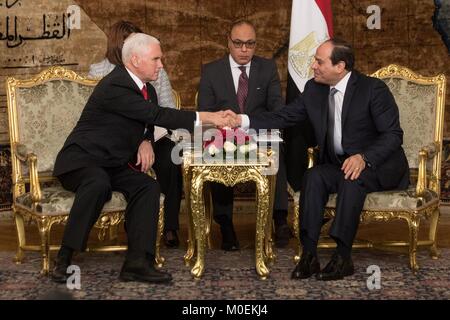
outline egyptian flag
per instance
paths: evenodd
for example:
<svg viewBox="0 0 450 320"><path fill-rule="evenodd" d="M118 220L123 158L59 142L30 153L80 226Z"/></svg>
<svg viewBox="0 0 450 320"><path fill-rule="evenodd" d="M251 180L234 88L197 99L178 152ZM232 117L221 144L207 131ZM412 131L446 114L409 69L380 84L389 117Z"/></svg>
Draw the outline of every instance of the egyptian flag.
<svg viewBox="0 0 450 320"><path fill-rule="evenodd" d="M286 104L292 101L302 92L307 81L313 77L311 66L314 60L314 55L317 47L324 41L333 36L331 0L292 0L292 6L290 36L288 59L288 78L286 96ZM287 176L288 181L296 192L300 189L303 175L307 167L307 148L311 146L315 146L316 142L311 124L306 121L296 126L285 130L284 135L284 139L286 143L286 154Z"/></svg>

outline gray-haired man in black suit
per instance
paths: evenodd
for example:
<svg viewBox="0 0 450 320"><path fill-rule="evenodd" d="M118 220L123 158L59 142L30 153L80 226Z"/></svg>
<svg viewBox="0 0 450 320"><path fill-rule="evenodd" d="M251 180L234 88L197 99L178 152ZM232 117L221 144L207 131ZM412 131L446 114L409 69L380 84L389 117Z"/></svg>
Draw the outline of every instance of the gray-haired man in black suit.
<svg viewBox="0 0 450 320"><path fill-rule="evenodd" d="M149 81L156 80L163 65L161 61L162 54L159 42L156 38L140 33L128 37L123 46L122 55L124 66L118 66L99 82L89 99L76 126L68 137L56 160L53 174L58 177L64 188L77 193L64 232L61 248L56 259L52 277L55 282L66 282L68 275L66 271L71 262L73 251L81 251L85 250L89 233L100 214L104 204L111 199L112 191L118 191L124 194L127 204L125 219L128 239L128 252L120 274L120 279L127 281L164 282L171 281L171 274L154 269L154 256L159 206L160 189L158 183L146 174L151 162L151 154L147 144L140 144L144 140L152 140L152 124L172 129L181 128L194 129L194 121L200 121L218 126L226 126L230 122L219 113L181 111L159 107L152 99L156 94ZM144 135L145 127L149 128Z"/></svg>

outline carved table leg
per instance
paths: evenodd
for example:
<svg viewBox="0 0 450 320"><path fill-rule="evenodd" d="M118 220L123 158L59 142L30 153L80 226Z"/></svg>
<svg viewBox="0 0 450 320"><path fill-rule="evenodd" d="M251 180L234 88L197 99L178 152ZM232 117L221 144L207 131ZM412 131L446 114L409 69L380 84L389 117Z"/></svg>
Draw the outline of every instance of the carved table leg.
<svg viewBox="0 0 450 320"><path fill-rule="evenodd" d="M191 206L191 181L192 173L190 167L187 166L183 168L184 191L186 212L188 217L188 232L187 251L184 257L185 266L189 266L193 258L195 251L195 246L193 222Z"/></svg>
<svg viewBox="0 0 450 320"><path fill-rule="evenodd" d="M264 260L264 243L266 230L265 229L267 222L270 202L269 189L269 185L268 178L263 176L259 174L255 178L258 199L257 202L256 234L255 244L255 248L256 270L261 279L266 279L269 274L269 270L266 265Z"/></svg>
<svg viewBox="0 0 450 320"><path fill-rule="evenodd" d="M194 230L194 234L197 250L197 259L195 264L190 273L196 278L200 278L203 274L204 270L205 240L205 234L206 226L203 198L203 185L204 181L202 174L197 174L194 168L192 183L191 196L191 209L193 221Z"/></svg>

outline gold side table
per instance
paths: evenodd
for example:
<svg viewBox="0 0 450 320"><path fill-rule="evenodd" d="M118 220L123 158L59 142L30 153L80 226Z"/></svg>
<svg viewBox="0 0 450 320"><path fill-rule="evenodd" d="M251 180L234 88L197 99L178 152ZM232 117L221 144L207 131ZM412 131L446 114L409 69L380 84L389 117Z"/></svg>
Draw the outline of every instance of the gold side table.
<svg viewBox="0 0 450 320"><path fill-rule="evenodd" d="M204 192L204 185L205 181L222 183L227 186L233 186L241 182L254 181L256 185L257 203L255 250L256 270L261 279L266 279L270 272L266 263L275 260L272 242L272 215L276 176L276 170L269 175L264 173L275 164L275 154L269 150L266 155L259 153L258 160L252 162L232 163L221 163L217 164L205 163L201 161L201 154L196 155L194 151L183 151L183 174L186 206L188 210L189 222L189 235L187 252L184 257L186 265L191 265L195 254L197 259L190 273L197 279L203 275L205 264L204 260L206 241L210 230L210 221L206 222Z"/></svg>

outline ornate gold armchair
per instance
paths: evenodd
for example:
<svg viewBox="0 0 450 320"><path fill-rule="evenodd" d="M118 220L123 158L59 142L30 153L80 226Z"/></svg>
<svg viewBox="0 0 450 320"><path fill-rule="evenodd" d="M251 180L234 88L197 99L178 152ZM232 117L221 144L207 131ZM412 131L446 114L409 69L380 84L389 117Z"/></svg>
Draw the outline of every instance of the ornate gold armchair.
<svg viewBox="0 0 450 320"><path fill-rule="evenodd" d="M181 97L177 91L173 89L172 88L172 93L175 104L176 109L179 110L181 109Z"/></svg>
<svg viewBox="0 0 450 320"><path fill-rule="evenodd" d="M43 259L42 273L47 274L49 270L49 250L58 250L59 246L50 244L50 231L54 224L65 223L74 200L74 194L62 188L56 179L51 176L57 153L61 148L66 138L75 125L87 100L98 81L86 79L69 70L59 67L53 67L28 80L7 79L7 99L12 162L13 206L18 238L18 249L15 262L21 263L24 257L24 250L40 251ZM121 193L113 192L112 199L104 205L103 211L95 225L99 240L105 240L108 230L112 237L116 236L118 226L124 219L126 200ZM25 221L36 222L41 240L39 245L29 245L26 241ZM160 200L161 208L159 216L156 256L156 263L161 266L164 260L159 254L160 240L163 228L163 195ZM95 248L91 247L87 250L109 251L126 250L125 245L102 245Z"/></svg>
<svg viewBox="0 0 450 320"><path fill-rule="evenodd" d="M407 222L409 229L409 239L405 241L386 241L379 243L365 241L359 244L355 242L354 246L372 247L376 245L383 246L409 247L409 260L411 269L415 272L419 267L416 260L417 246L426 246L430 248L431 258L437 259L436 233L439 217L439 207L443 130L444 118L446 78L443 74L433 77L426 77L419 75L404 67L394 65L390 65L375 72L372 76L382 79L387 84L395 98L399 109L401 126L404 131L404 140L403 145L411 170L411 184L408 190L401 191L395 190L368 194L361 215L361 222L403 220ZM297 240L299 240L299 191L294 196L294 228ZM423 240L418 240L418 234L420 223L423 218L430 219L428 238ZM325 210L325 218L333 218L335 214L336 194L331 194ZM313 166L315 149L310 148L308 152L309 166ZM326 241L319 241L319 247L330 247L333 245ZM298 252L294 259L298 261L301 249L299 242Z"/></svg>

